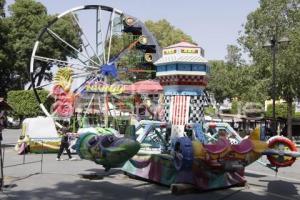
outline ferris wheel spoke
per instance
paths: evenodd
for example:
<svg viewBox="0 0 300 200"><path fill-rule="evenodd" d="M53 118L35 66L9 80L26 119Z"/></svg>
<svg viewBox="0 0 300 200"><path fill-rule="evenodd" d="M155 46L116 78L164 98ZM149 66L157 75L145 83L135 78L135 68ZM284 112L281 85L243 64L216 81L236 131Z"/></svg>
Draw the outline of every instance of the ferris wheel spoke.
<svg viewBox="0 0 300 200"><path fill-rule="evenodd" d="M105 39L103 38L102 29L102 12L101 8L98 7L96 11L96 53L99 57L99 47L101 44L102 56L102 62L103 64L106 63L106 59L105 46ZM101 41L101 42L99 41L100 39Z"/></svg>
<svg viewBox="0 0 300 200"><path fill-rule="evenodd" d="M72 49L80 55L89 61L93 63L98 66L99 66L99 63L96 62L87 56L82 53L77 49L73 46L63 39L56 33L50 29L48 28L47 27L47 32L55 38L57 39Z"/></svg>
<svg viewBox="0 0 300 200"><path fill-rule="evenodd" d="M82 71L85 72L85 71L88 71L85 69L84 68L78 68L78 67L75 67L72 65L67 66L75 70L79 70L79 71ZM93 69L93 70L95 69L96 70L96 68L94 68L93 66L85 66L87 69ZM98 69L97 70L98 70Z"/></svg>
<svg viewBox="0 0 300 200"><path fill-rule="evenodd" d="M74 66L78 66L91 69L96 69L94 70L98 69L97 67L86 65L76 63L68 61L67 61L51 58L46 57L42 56L38 56L36 55L35 54L34 59L37 60L49 63L50 62L55 64L59 64L60 66L60 64L67 65L67 66L77 70L86 71L85 69L76 67Z"/></svg>
<svg viewBox="0 0 300 200"><path fill-rule="evenodd" d="M95 94L93 94L89 102L88 106L85 111L84 114L84 118L85 118L92 103L95 97Z"/></svg>
<svg viewBox="0 0 300 200"><path fill-rule="evenodd" d="M69 49L65 46L60 43L58 43L63 49L67 51L71 54L72 54L74 58L75 58L79 61L84 65L87 65L85 64L89 61L88 60L84 61L78 57L78 55ZM53 37L52 34L51 36Z"/></svg>
<svg viewBox="0 0 300 200"><path fill-rule="evenodd" d="M100 95L98 95L98 102L99 112L102 113L102 107L101 102Z"/></svg>
<svg viewBox="0 0 300 200"><path fill-rule="evenodd" d="M97 79L97 77L90 77L88 78L79 86L74 90L75 95L80 94L85 88L86 83L89 81L93 82L93 81Z"/></svg>
<svg viewBox="0 0 300 200"><path fill-rule="evenodd" d="M74 79L85 77L92 74L93 73L80 73L78 74L73 74L72 77ZM37 86L34 88L38 89L46 87L46 86L55 85L55 81L50 81L50 82Z"/></svg>
<svg viewBox="0 0 300 200"><path fill-rule="evenodd" d="M50 85L54 84L52 80L51 82L41 85L34 87L37 89L43 88Z"/></svg>
<svg viewBox="0 0 300 200"><path fill-rule="evenodd" d="M108 27L109 32L109 36L110 34L109 38L107 58L106 63L109 63L111 50L111 45L113 33L114 20L115 16L115 10L113 9L110 17L109 28ZM108 31L107 34L106 39L108 36Z"/></svg>
<svg viewBox="0 0 300 200"><path fill-rule="evenodd" d="M73 73L72 78L78 78L87 77L87 76L95 74L96 70L95 72L91 71L92 72L82 73L74 74Z"/></svg>
<svg viewBox="0 0 300 200"><path fill-rule="evenodd" d="M84 32L75 14L72 11L72 16L74 21L77 25L79 29L81 34L82 34L83 38L87 44L85 44L87 45L83 44L83 47L85 51L89 58L90 57L92 57L89 54L87 47L91 47L90 48L92 51L94 55L99 60L97 61L101 62L101 60L95 50L92 46L88 39L87 35Z"/></svg>

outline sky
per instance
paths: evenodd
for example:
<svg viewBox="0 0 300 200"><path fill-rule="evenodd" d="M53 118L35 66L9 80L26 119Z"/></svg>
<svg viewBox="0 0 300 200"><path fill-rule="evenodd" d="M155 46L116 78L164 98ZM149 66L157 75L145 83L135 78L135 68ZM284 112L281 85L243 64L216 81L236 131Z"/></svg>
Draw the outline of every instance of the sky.
<svg viewBox="0 0 300 200"><path fill-rule="evenodd" d="M205 57L210 60L221 59L225 59L227 52L225 47L229 44L237 44L237 39L239 36L239 32L243 30L242 24L245 24L248 14L256 9L259 5L259 0L183 0L101 0L37 0L45 5L48 10L49 14L61 13L71 8L83 5L94 4L98 4L110 6L118 9L143 21L150 20L156 21L162 19L166 19L174 26L183 30L186 34L190 35L195 42L200 46L205 49ZM14 2L14 0L7 0L8 5Z"/></svg>

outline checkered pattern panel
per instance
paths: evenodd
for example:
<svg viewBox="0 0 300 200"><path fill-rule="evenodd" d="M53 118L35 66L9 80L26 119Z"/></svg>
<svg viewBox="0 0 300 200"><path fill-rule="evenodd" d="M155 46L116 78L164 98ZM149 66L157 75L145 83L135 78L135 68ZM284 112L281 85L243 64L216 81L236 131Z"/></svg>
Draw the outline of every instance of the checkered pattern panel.
<svg viewBox="0 0 300 200"><path fill-rule="evenodd" d="M164 103L165 117L164 117L166 122L168 122L170 118L169 115L170 117L170 112L169 114L170 110L171 98L171 96L164 96Z"/></svg>
<svg viewBox="0 0 300 200"><path fill-rule="evenodd" d="M161 85L193 85L206 86L207 84L207 78L206 76L202 76L196 75L198 76L188 75L171 75L169 76L162 76L158 77Z"/></svg>
<svg viewBox="0 0 300 200"><path fill-rule="evenodd" d="M190 104L189 119L188 123L197 123L204 122L204 105L207 104L207 99L205 95L200 95L202 96L191 96Z"/></svg>
<svg viewBox="0 0 300 200"><path fill-rule="evenodd" d="M211 97L205 89L203 92L204 103L206 103L203 105L208 105L206 106L211 105L212 105Z"/></svg>

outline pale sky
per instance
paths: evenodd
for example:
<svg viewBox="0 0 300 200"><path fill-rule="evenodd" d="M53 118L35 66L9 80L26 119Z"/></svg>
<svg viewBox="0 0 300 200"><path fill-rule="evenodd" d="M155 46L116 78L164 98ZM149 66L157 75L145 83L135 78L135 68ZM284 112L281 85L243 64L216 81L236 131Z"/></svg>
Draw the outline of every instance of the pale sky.
<svg viewBox="0 0 300 200"><path fill-rule="evenodd" d="M210 60L215 59L224 59L226 55L226 46L229 44L237 44L236 40L238 39L239 31L243 30L242 24L246 22L247 15L258 7L258 0L175 0L37 0L46 6L50 14L59 13L74 7L91 4L99 4L114 7L143 21L150 19L156 21L165 18L174 26L181 29L186 33L191 36L197 44L205 49L206 58ZM7 0L7 4L10 4L14 2L13 0Z"/></svg>

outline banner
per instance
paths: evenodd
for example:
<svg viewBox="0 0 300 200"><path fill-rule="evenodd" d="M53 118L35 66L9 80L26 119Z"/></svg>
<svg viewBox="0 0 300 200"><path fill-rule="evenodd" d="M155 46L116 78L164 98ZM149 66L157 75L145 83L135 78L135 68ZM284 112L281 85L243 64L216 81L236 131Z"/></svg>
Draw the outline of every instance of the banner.
<svg viewBox="0 0 300 200"><path fill-rule="evenodd" d="M123 85L109 85L103 82L94 82L90 83L87 83L85 86L85 92L92 93L108 93L106 92L113 94L119 94L123 93L125 89Z"/></svg>

